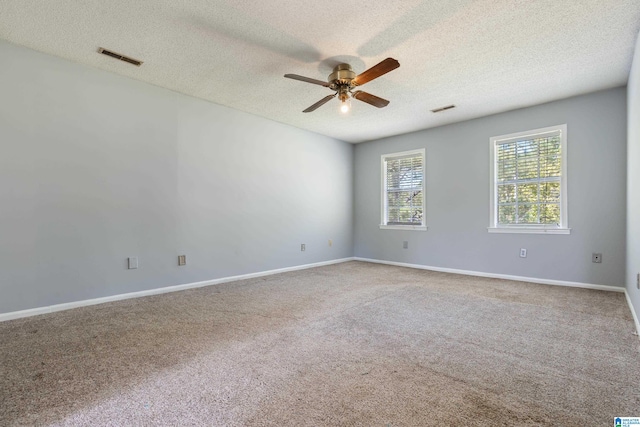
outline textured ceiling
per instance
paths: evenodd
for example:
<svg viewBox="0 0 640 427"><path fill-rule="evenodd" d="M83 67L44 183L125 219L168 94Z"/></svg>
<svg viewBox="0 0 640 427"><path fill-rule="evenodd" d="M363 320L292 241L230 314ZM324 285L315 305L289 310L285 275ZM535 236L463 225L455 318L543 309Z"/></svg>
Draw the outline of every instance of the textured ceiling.
<svg viewBox="0 0 640 427"><path fill-rule="evenodd" d="M418 130L625 84L628 77L635 40L640 26L640 0L457 0L441 1L389 0L381 2L318 0L311 2L293 2L289 0L202 0L180 1L158 0L0 0L0 38L23 46L133 78L352 143ZM292 73L325 80L335 64L346 61L359 73L389 56L399 60L401 67L365 85L362 89L392 102L381 110L354 99L351 113L341 114L335 99L314 112L305 114L300 111L333 92L324 87L283 78L284 73ZM145 61L139 68L96 53L99 46ZM454 103L458 108L433 115L429 110Z"/></svg>

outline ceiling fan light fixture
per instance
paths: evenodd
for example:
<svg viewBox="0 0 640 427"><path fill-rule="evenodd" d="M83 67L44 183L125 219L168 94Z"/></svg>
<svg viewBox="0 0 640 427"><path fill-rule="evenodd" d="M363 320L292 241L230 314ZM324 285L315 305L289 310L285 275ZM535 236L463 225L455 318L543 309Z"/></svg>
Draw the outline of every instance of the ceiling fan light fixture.
<svg viewBox="0 0 640 427"><path fill-rule="evenodd" d="M341 102L340 107L340 111L345 114L349 112L351 108L351 98L348 91L348 87L342 87L340 90L339 94L339 98Z"/></svg>
<svg viewBox="0 0 640 427"><path fill-rule="evenodd" d="M340 111L345 114L349 112L351 108L351 99L347 97L346 99L342 100L340 108Z"/></svg>

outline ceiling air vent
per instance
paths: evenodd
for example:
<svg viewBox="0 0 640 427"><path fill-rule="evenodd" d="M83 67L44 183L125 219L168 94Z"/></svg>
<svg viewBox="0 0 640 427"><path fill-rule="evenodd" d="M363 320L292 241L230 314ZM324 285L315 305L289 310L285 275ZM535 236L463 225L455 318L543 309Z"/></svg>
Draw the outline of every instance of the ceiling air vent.
<svg viewBox="0 0 640 427"><path fill-rule="evenodd" d="M134 65L139 66L144 62L139 60L128 57L112 51L103 48L99 48L98 51L100 53L117 59Z"/></svg>
<svg viewBox="0 0 640 427"><path fill-rule="evenodd" d="M436 113L438 113L447 110L455 108L455 105L449 105L444 107L438 108L431 110L431 112Z"/></svg>

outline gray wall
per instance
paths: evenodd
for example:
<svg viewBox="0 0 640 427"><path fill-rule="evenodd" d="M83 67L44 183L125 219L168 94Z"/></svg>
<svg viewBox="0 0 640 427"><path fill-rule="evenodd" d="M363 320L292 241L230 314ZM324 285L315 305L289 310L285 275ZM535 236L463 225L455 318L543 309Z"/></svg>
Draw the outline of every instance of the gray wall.
<svg viewBox="0 0 640 427"><path fill-rule="evenodd" d="M0 313L335 259L353 256L353 145L338 141L36 52L0 41L0 148ZM139 256L139 270L126 270L126 257ZM178 254L187 254L188 266L176 267ZM300 243L306 243L306 252L300 252Z"/></svg>
<svg viewBox="0 0 640 427"><path fill-rule="evenodd" d="M626 288L638 317L640 317L640 292L636 284L636 276L640 271L640 38L636 45L635 54L627 88L628 92L628 118L627 185L627 267Z"/></svg>
<svg viewBox="0 0 640 427"><path fill-rule="evenodd" d="M626 93L624 88L618 88L469 121L357 145L355 151L355 256L438 267L605 285L623 286L625 281L626 139ZM568 125L568 208L570 235L489 234L489 137L544 127L563 123ZM426 147L427 186L426 197L427 232L413 231L380 230L380 155L385 154ZM603 263L594 265L591 261L591 252L603 252ZM519 248L529 249L527 258L519 258ZM402 244L406 239L410 247L404 250Z"/></svg>

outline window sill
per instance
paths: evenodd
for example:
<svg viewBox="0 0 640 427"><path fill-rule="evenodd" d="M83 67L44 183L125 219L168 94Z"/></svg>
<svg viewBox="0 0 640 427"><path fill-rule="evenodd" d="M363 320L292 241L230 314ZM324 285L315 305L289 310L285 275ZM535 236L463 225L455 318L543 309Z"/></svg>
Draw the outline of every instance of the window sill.
<svg viewBox="0 0 640 427"><path fill-rule="evenodd" d="M489 233L503 233L526 234L570 234L571 228L550 228L518 227L488 227L487 229Z"/></svg>
<svg viewBox="0 0 640 427"><path fill-rule="evenodd" d="M388 225L380 224L380 229L400 230L411 231L425 231L427 230L427 226L422 226L400 225Z"/></svg>

